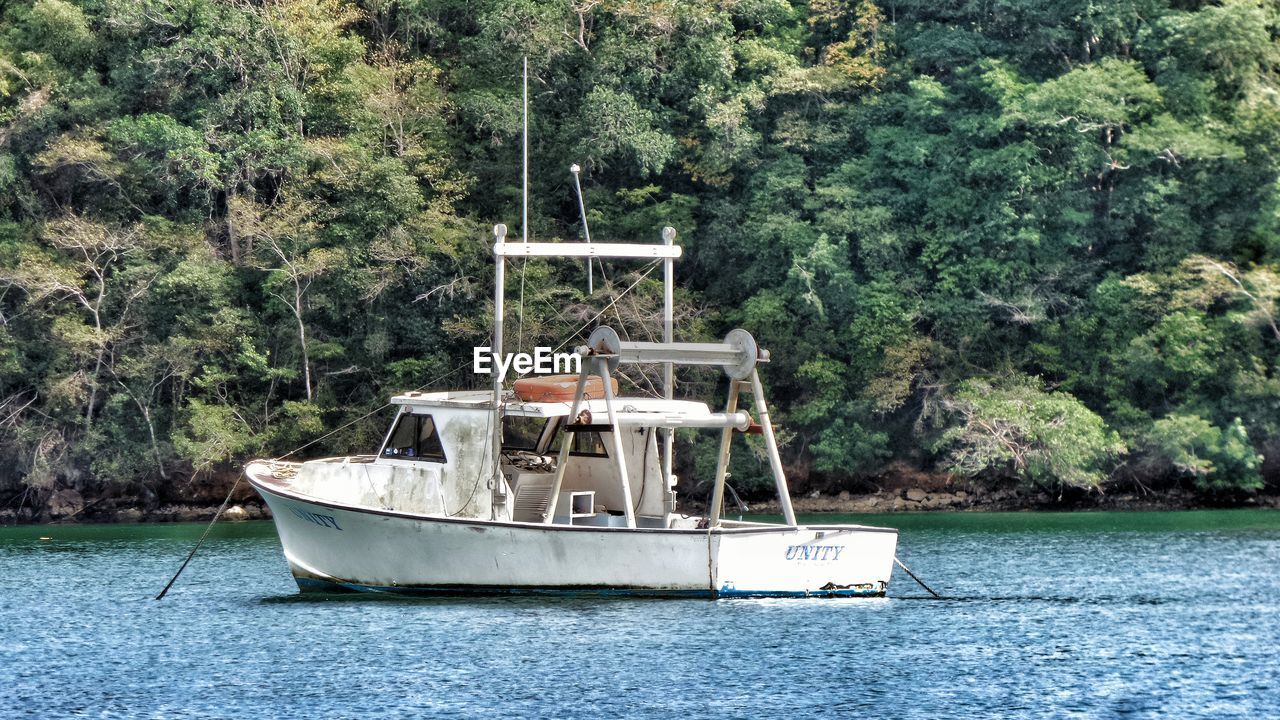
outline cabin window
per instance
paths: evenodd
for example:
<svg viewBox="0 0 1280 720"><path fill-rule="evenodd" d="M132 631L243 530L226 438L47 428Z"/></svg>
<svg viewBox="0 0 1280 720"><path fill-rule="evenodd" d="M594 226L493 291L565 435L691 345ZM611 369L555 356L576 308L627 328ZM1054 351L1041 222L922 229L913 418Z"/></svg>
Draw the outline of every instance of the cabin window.
<svg viewBox="0 0 1280 720"><path fill-rule="evenodd" d="M605 457L609 456L599 432L579 432L570 434L571 438L570 454L575 456L598 457ZM562 421L558 421L548 449L559 449Z"/></svg>
<svg viewBox="0 0 1280 720"><path fill-rule="evenodd" d="M503 448L507 450L518 450L537 451L541 437L548 421L546 418L509 415L503 417Z"/></svg>
<svg viewBox="0 0 1280 720"><path fill-rule="evenodd" d="M607 457L608 455L603 442L599 433L595 432L582 432L573 434L573 444L571 448L571 454L594 457Z"/></svg>
<svg viewBox="0 0 1280 720"><path fill-rule="evenodd" d="M383 451L383 456L391 458L421 460L436 462L445 462L446 458L437 428L431 415L402 414Z"/></svg>

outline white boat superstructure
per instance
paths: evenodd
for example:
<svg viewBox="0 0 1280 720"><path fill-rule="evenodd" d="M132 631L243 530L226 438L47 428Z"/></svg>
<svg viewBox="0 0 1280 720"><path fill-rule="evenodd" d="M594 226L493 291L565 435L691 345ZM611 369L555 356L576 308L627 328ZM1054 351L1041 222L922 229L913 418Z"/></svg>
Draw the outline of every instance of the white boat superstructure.
<svg viewBox="0 0 1280 720"><path fill-rule="evenodd" d="M663 245L505 242L505 228L497 225L494 354L501 355L505 257L651 258L665 265L665 320L663 342L626 342L611 327L598 327L577 351L582 370L575 378L526 380L509 389L495 374L492 391L409 392L391 399L398 411L378 453L301 462L255 461L246 468L246 476L270 506L289 565L301 589L434 593L624 593L684 596L878 596L886 592L896 551L897 530L853 525L800 525L795 517L757 365L770 357L745 330L733 330L722 343L677 343L672 340L673 261L681 255L670 227L663 231ZM784 520L778 524L726 520L721 513L733 434L756 433L763 437ZM718 430L720 445L708 511L699 517L679 513L672 459L675 431ZM675 365L718 365L730 378L724 410L673 397ZM663 397L618 397L615 375L620 364L662 364ZM740 396L749 395L750 412L739 407Z"/></svg>

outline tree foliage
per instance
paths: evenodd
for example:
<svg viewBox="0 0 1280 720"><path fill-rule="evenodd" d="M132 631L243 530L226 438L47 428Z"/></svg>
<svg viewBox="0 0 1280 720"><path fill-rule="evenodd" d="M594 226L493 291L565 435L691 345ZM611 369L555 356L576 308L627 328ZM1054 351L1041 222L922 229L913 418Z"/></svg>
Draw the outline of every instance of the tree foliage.
<svg viewBox="0 0 1280 720"><path fill-rule="evenodd" d="M572 240L582 233L566 167L580 163L594 236L654 242L668 223L681 231L681 338L711 337L743 325L775 352L766 373L797 484L871 478L892 461L987 478L1008 474L1039 485L1094 487L1138 473L1147 485L1189 477L1204 491L1259 488L1263 455L1280 447L1280 81L1279 15L1271 3L1126 0L1088 4L835 0L736 2L477 0L471 2L29 0L0 4L0 457L0 489L175 488L194 471L227 468L253 454L279 454L379 407L390 393L429 383L477 382L454 370L485 337L490 270L485 244L493 222L517 228L520 206L520 57L531 64L531 237ZM610 266L603 293L585 297L577 267L534 262L510 267L527 298L510 323L513 345L558 344L639 276ZM375 443L381 416L326 437L315 453ZM652 320L652 277L609 313ZM686 375L682 392L709 398L717 386L708 374ZM745 485L761 471L735 469Z"/></svg>
<svg viewBox="0 0 1280 720"><path fill-rule="evenodd" d="M963 382L948 404L948 410L958 416L958 422L943 433L938 442L946 452L950 470L963 475L1013 475L1033 484L1056 489L1060 486L1093 489L1105 480L1108 462L1127 449L1114 432L1107 429L1103 420L1072 396L1058 392L1046 392L1038 382L1024 377L1012 377L995 384L974 380Z"/></svg>
<svg viewBox="0 0 1280 720"><path fill-rule="evenodd" d="M1174 414L1154 422L1145 441L1148 453L1148 460L1156 469L1191 477L1198 488L1211 491L1232 490L1255 490L1262 487L1262 480L1258 472L1262 459L1249 442L1247 431L1239 418L1235 418L1226 428L1218 428L1198 416Z"/></svg>

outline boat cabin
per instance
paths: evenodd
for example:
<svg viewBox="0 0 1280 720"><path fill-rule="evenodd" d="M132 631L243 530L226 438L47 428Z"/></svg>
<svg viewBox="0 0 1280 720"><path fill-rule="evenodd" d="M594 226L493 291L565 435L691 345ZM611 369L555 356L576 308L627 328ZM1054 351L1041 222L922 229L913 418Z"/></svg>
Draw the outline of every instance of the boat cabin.
<svg viewBox="0 0 1280 720"><path fill-rule="evenodd" d="M654 398L616 398L623 473L620 469L611 426L569 421L571 403L523 401L513 393L502 405L501 479L505 486L499 492L510 497L507 513L495 519L546 523L558 465L558 451L568 435L568 452L550 523L625 527L627 514L633 515L637 527L670 527L675 509L676 476L665 477L659 451L658 428L692 424L714 417L705 403ZM492 510L486 503L493 485L483 473L477 476L475 468L489 466L489 441L493 416L492 395L486 391L406 393L391 399L399 411L372 465L371 474L418 475L417 485L431 485L434 491L423 498L433 506L414 510L470 517L488 516ZM605 399L585 400L578 420L608 415ZM621 479L625 473L627 488L624 492ZM629 495L631 514L625 511Z"/></svg>

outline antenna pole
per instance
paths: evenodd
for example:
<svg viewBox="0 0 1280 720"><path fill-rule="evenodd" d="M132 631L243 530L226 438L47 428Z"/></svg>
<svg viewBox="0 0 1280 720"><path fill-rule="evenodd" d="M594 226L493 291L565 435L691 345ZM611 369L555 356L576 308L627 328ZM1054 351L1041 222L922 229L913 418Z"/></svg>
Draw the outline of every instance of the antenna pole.
<svg viewBox="0 0 1280 720"><path fill-rule="evenodd" d="M522 209L522 241L528 242L528 142L529 135L528 130L528 63L526 55L523 65L523 150Z"/></svg>
<svg viewBox="0 0 1280 720"><path fill-rule="evenodd" d="M585 240L587 244L591 243L584 201L579 179L580 168L576 163L570 166L570 171L573 176L579 204L582 223ZM587 258L588 282L588 293L593 294L593 270L592 261L590 257Z"/></svg>

